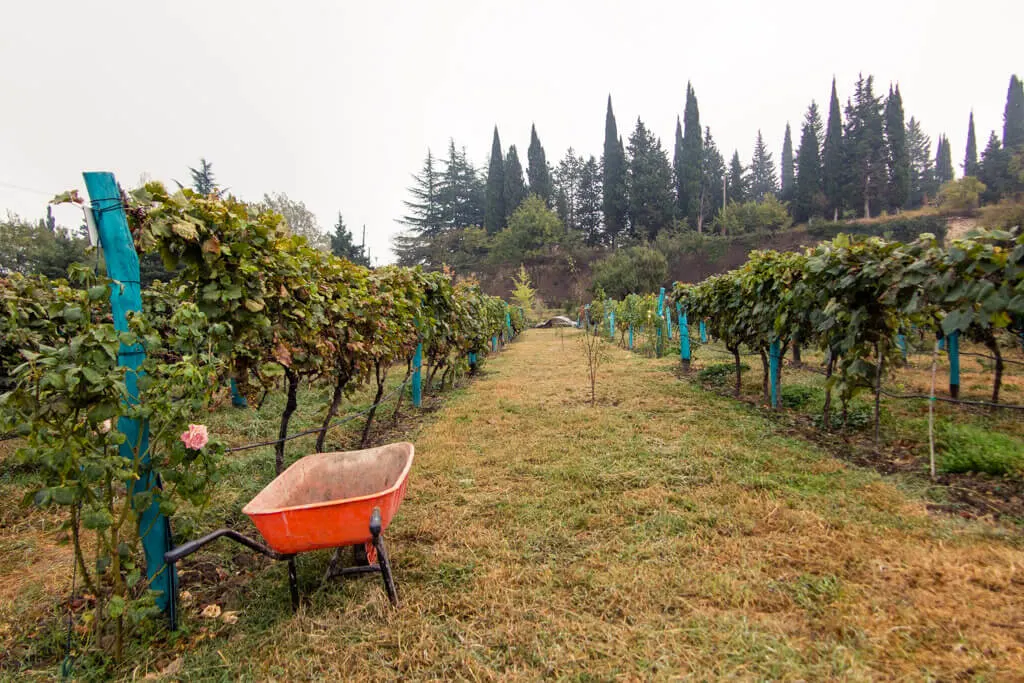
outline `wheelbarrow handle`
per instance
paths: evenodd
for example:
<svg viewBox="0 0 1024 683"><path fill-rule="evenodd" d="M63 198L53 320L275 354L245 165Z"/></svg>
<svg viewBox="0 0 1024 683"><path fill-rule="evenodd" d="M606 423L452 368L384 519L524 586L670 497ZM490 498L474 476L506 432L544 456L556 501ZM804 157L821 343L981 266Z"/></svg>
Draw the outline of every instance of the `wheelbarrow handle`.
<svg viewBox="0 0 1024 683"><path fill-rule="evenodd" d="M226 537L255 551L277 560L289 559L293 556L279 553L264 545L247 537L232 529L223 528L212 532L204 536L182 544L165 553L164 559L167 564L173 564L221 537Z"/></svg>

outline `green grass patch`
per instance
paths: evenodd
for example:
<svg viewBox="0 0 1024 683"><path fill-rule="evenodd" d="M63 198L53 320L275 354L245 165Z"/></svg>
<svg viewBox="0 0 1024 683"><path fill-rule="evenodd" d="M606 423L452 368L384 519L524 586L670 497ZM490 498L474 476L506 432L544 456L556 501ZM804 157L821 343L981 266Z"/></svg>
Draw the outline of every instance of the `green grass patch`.
<svg viewBox="0 0 1024 683"><path fill-rule="evenodd" d="M936 439L940 451L939 464L943 471L954 473L971 472L980 472L999 476L1024 473L1024 445L1018 440L1006 435L981 426L967 424L943 423L937 429Z"/></svg>

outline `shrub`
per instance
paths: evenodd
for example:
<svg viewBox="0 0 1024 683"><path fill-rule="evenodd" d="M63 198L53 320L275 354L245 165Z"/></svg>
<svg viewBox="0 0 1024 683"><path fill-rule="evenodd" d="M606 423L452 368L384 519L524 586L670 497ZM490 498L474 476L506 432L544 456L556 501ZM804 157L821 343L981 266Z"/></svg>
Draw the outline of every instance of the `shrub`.
<svg viewBox="0 0 1024 683"><path fill-rule="evenodd" d="M740 203L734 202L725 207L716 218L713 226L721 235L734 235L765 231L774 233L792 226L792 218L788 211L788 204L781 202L773 196L768 196L763 201L757 202L752 201Z"/></svg>
<svg viewBox="0 0 1024 683"><path fill-rule="evenodd" d="M935 440L940 450L939 465L943 471L954 473L971 472L980 472L998 476L1024 473L1024 444L1004 434L977 425L948 423L938 426Z"/></svg>
<svg viewBox="0 0 1024 683"><path fill-rule="evenodd" d="M868 222L859 221L813 222L808 225L807 231L810 236L825 239L831 239L841 233L855 235L875 236L906 243L913 241L926 232L932 234L942 243L946 234L946 219L938 215L924 215L922 216L895 216L888 219Z"/></svg>
<svg viewBox="0 0 1024 683"><path fill-rule="evenodd" d="M666 281L668 268L666 255L647 247L632 247L627 249L619 250L593 265L593 285L595 289L601 289L609 296L615 299L623 299L629 294L639 294L655 291Z"/></svg>
<svg viewBox="0 0 1024 683"><path fill-rule="evenodd" d="M783 406L788 408L797 409L804 407L821 393L819 389L803 385L784 385L781 391L781 402Z"/></svg>
<svg viewBox="0 0 1024 683"><path fill-rule="evenodd" d="M944 184L940 190L937 198L940 211L947 215L970 213L978 208L981 194L985 191L986 187L983 183L973 176L967 176L960 179L950 181Z"/></svg>
<svg viewBox="0 0 1024 683"><path fill-rule="evenodd" d="M1005 199L996 204L986 206L981 209L980 225L986 228L1009 230L1016 227L1024 226L1024 202L1014 201Z"/></svg>
<svg viewBox="0 0 1024 683"><path fill-rule="evenodd" d="M521 203L509 219L509 227L494 235L492 244L491 259L496 263L513 262L544 254L554 245L558 244L564 233L562 222L554 212L548 209L544 201L534 194Z"/></svg>
<svg viewBox="0 0 1024 683"><path fill-rule="evenodd" d="M728 382L732 380L735 374L735 367L734 363L716 363L700 370L697 375L699 382L712 386L723 386ZM740 368L742 372L749 371L750 367L745 363L741 363Z"/></svg>

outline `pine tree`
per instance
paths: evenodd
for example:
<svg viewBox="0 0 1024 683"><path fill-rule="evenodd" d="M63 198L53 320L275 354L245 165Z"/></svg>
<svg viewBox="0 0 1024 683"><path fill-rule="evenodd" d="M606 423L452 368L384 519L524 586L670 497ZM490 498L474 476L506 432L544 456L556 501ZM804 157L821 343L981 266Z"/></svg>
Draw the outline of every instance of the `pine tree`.
<svg viewBox="0 0 1024 683"><path fill-rule="evenodd" d="M992 131L986 147L981 156L978 171L978 177L981 182L986 185L986 189L981 198L983 202L989 203L997 201L1006 190L1008 173L1007 155L1001 145L999 137L996 132Z"/></svg>
<svg viewBox="0 0 1024 683"><path fill-rule="evenodd" d="M628 188L630 225L634 233L653 239L660 230L671 225L674 209L671 166L660 142L638 118L636 128L630 138Z"/></svg>
<svg viewBox="0 0 1024 683"><path fill-rule="evenodd" d="M790 201L793 197L795 190L795 179L794 158L792 142L791 129L788 121L785 129L781 160L781 190L780 194L783 201Z"/></svg>
<svg viewBox="0 0 1024 683"><path fill-rule="evenodd" d="M750 168L750 198L756 201L761 201L770 195L774 196L778 191L778 178L772 157L765 144L760 129L757 135L753 157Z"/></svg>
<svg viewBox="0 0 1024 683"><path fill-rule="evenodd" d="M797 165L793 206L794 220L801 222L806 221L819 210L824 199L822 192L822 174L820 154L820 142L817 136L821 128L821 120L816 103L812 100L805 115L801 131L800 146L797 155Z"/></svg>
<svg viewBox="0 0 1024 683"><path fill-rule="evenodd" d="M822 158L822 173L823 189L829 210L835 219L843 207L842 195L844 171L843 124L837 92L835 78L833 78L827 127L823 143Z"/></svg>
<svg viewBox="0 0 1024 683"><path fill-rule="evenodd" d="M935 193L930 138L923 131L919 123L915 118L911 117L906 126L906 143L909 161L909 193L906 208L911 209L918 208L928 201Z"/></svg>
<svg viewBox="0 0 1024 683"><path fill-rule="evenodd" d="M963 165L964 176L977 176L978 172L978 158L976 138L975 127L972 110L969 117L969 123L965 155L965 159Z"/></svg>
<svg viewBox="0 0 1024 683"><path fill-rule="evenodd" d="M523 176L522 168L515 145L511 145L505 160L504 175L504 194L506 215L504 224L508 225L508 219L515 210L527 196L527 190Z"/></svg>
<svg viewBox="0 0 1024 683"><path fill-rule="evenodd" d="M358 265L369 267L370 263L363 246L354 244L353 236L346 226L342 216L339 211L337 223L334 227L334 232L329 235L331 253L340 258L345 258Z"/></svg>
<svg viewBox="0 0 1024 683"><path fill-rule="evenodd" d="M625 229L628 209L626 178L627 173L625 155L621 138L618 134L610 96L609 94L607 109L604 148L602 160L603 175L602 180L603 195L604 233L609 243L614 244L618 235Z"/></svg>
<svg viewBox="0 0 1024 683"><path fill-rule="evenodd" d="M606 238L602 229L603 210L602 205L602 171L595 156L591 156L581 167L580 176L577 216L579 228L582 232L587 243L591 245L598 245Z"/></svg>
<svg viewBox="0 0 1024 683"><path fill-rule="evenodd" d="M457 149L454 140L450 139L448 154L438 193L438 200L446 229L458 228L482 225L485 217L486 190L478 172L467 159L465 148Z"/></svg>
<svg viewBox="0 0 1024 683"><path fill-rule="evenodd" d="M699 207L702 177L703 153L703 131L700 124L698 105L694 90L688 81L683 120L682 153L681 167L683 179L682 184L682 195L678 197L678 206L686 212L680 216L688 219L692 225L696 225Z"/></svg>
<svg viewBox="0 0 1024 683"><path fill-rule="evenodd" d="M940 187L954 178L950 145L948 139L944 134L940 135L937 147L935 165L935 174L938 186Z"/></svg>
<svg viewBox="0 0 1024 683"><path fill-rule="evenodd" d="M888 178L886 160L888 155L884 132L883 106L880 99L873 94L873 76L865 78L861 75L856 83L854 97L846 106L846 125L844 133L844 147L847 171L847 181L844 192L846 203L851 207L856 207L865 218L879 212L885 204L885 195Z"/></svg>
<svg viewBox="0 0 1024 683"><path fill-rule="evenodd" d="M493 234L501 230L507 225L506 220L508 213L506 209L504 171L505 167L500 140L496 125L493 136L491 155L486 185L486 198L485 203L484 226L488 234Z"/></svg>
<svg viewBox="0 0 1024 683"><path fill-rule="evenodd" d="M1002 146L1004 150L1011 153L1020 147L1024 146L1024 84L1014 73L1010 80L1004 112L1004 122Z"/></svg>
<svg viewBox="0 0 1024 683"><path fill-rule="evenodd" d="M201 158L199 169L190 167L189 170L192 177L193 189L199 194L206 196L213 194L217 191L217 184L212 169L212 163L207 162L206 158Z"/></svg>
<svg viewBox="0 0 1024 683"><path fill-rule="evenodd" d="M528 172L529 192L542 198L550 208L553 196L552 183L545 153L536 131L535 125L531 125L531 140L528 150Z"/></svg>
<svg viewBox="0 0 1024 683"><path fill-rule="evenodd" d="M910 162L906 142L906 132L901 94L897 85L894 91L891 86L885 105L885 130L888 154L888 181L887 196L889 208L893 210L901 209L907 203L910 192Z"/></svg>
<svg viewBox="0 0 1024 683"><path fill-rule="evenodd" d="M746 171L741 162L738 151L735 151L730 163L727 182L727 201L741 203L747 200L748 194L748 179Z"/></svg>
<svg viewBox="0 0 1024 683"><path fill-rule="evenodd" d="M431 151L429 150L420 174L413 174L414 185L407 189L414 199L402 201L409 213L402 217L399 222L409 226L417 233L429 237L434 237L442 232L444 224L444 215L440 201L441 175L436 167Z"/></svg>
<svg viewBox="0 0 1024 683"><path fill-rule="evenodd" d="M724 161L710 132L710 127L706 127L702 148L703 156L701 189L698 204L698 211L696 225L698 233L702 233L704 225L708 225L722 207L722 186L726 171Z"/></svg>
<svg viewBox="0 0 1024 683"><path fill-rule="evenodd" d="M557 211L567 231L580 229L579 220L579 210L581 175L584 164L583 158L576 155L574 150L570 147L556 168L553 175L553 184Z"/></svg>

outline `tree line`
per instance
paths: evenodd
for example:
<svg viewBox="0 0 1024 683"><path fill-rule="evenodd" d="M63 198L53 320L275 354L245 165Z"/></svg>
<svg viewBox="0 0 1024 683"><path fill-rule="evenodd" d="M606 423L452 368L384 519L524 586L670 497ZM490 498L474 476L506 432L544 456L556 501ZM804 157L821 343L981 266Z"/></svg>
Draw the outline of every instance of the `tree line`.
<svg viewBox="0 0 1024 683"><path fill-rule="evenodd" d="M620 133L610 95L606 107L604 144L601 157L579 155L571 146L555 165L550 164L533 125L525 175L515 144L504 150L496 127L487 169L477 169L451 140L446 158L438 159L429 151L419 173L414 174L406 214L399 220L409 228L394 240L400 263L429 263L431 253L459 250L467 239L478 252L510 225L512 215L530 195L536 195L560 219L559 242L581 241L592 246L617 246L625 240L649 241L665 230L726 233L738 220L725 209L733 204L770 203L764 210L750 206L732 213L767 214L774 224L805 222L816 217L829 220L865 218L922 207L934 201L943 185L955 179L952 145L942 133L934 146L919 119L907 116L898 84L879 94L873 76L861 74L843 107L833 78L826 115L812 98L801 120L798 136L787 121L778 164L758 130L748 164L735 149L727 165L708 125L702 125L696 92L688 83L683 113L677 122L671 162L666 148L639 117L627 139ZM967 142L961 169L964 176L977 178L984 186L979 199L987 204L1024 191L1024 90L1020 79L1013 75L1007 93L1001 137L995 130L979 155L973 113L969 114ZM482 226L484 234L466 230ZM780 211L792 220L780 220Z"/></svg>

